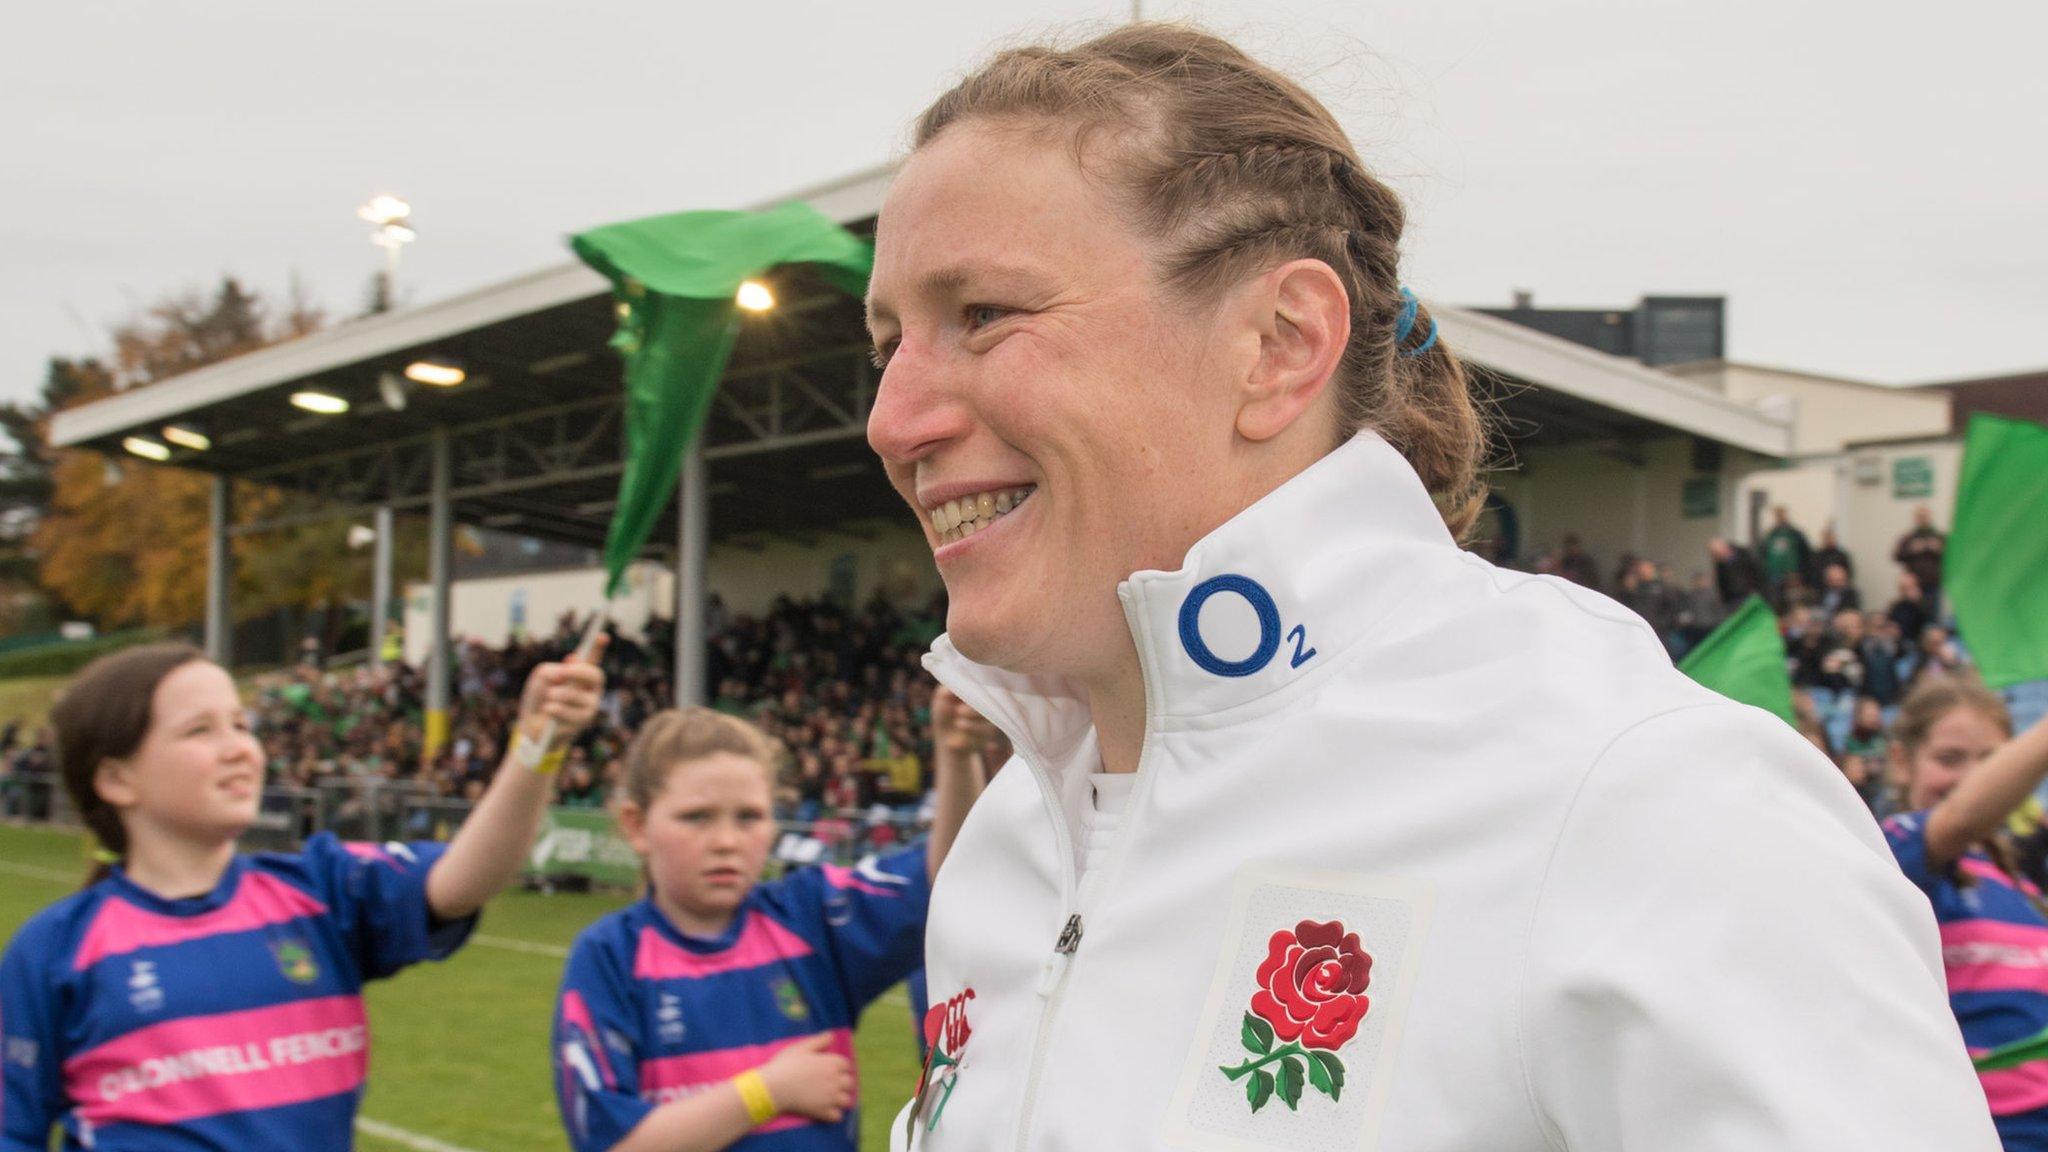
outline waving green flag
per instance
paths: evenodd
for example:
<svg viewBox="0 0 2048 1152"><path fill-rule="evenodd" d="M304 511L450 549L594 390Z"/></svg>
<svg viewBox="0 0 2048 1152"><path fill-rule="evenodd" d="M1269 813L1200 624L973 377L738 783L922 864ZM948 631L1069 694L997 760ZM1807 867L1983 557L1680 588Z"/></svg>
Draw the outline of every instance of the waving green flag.
<svg viewBox="0 0 2048 1152"><path fill-rule="evenodd" d="M626 570L639 553L675 486L684 454L697 436L739 331L735 294L743 282L781 264L813 264L827 282L855 296L863 295L872 265L872 246L806 204L791 204L756 213L724 211L679 213L601 227L570 238L578 257L612 282L620 321L611 343L625 358L627 452L618 501L606 538L607 597L617 594Z"/></svg>
<svg viewBox="0 0 2048 1152"><path fill-rule="evenodd" d="M2048 1030L1998 1047L1975 1057L1973 1063L1979 1072L2002 1070L2048 1058Z"/></svg>
<svg viewBox="0 0 2048 1152"><path fill-rule="evenodd" d="M1952 605L1962 635L1987 686L1999 687L2048 677L2048 426L1979 414L1968 424L1952 530L1944 555L1943 590Z"/></svg>
<svg viewBox="0 0 2048 1152"><path fill-rule="evenodd" d="M1704 686L1737 701L1766 709L1791 724L1795 722L1786 650L1772 610L1760 597L1752 596L1681 661L1678 669Z"/></svg>

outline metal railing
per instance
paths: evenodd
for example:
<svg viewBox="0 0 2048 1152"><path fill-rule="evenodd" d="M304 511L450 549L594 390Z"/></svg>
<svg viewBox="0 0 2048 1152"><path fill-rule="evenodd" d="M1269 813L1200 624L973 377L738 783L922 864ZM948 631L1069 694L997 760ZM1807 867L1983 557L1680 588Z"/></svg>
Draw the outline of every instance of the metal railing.
<svg viewBox="0 0 2048 1152"><path fill-rule="evenodd" d="M448 840L467 817L473 804L418 783L368 775L325 777L310 785L272 785L264 789L257 819L240 840L244 851L291 851L320 830L348 841ZM808 820L781 818L769 868L770 873L814 863L852 864L865 855L909 843L923 832L922 823L913 810L880 807L823 812ZM80 822L55 772L0 771L0 820L77 827ZM566 807L553 809L565 842L576 836L617 839L603 809ZM576 842L574 849L593 864L608 857L611 869L593 868L585 880L620 883L619 846ZM536 857L532 874L558 880L563 872L578 873L578 867Z"/></svg>

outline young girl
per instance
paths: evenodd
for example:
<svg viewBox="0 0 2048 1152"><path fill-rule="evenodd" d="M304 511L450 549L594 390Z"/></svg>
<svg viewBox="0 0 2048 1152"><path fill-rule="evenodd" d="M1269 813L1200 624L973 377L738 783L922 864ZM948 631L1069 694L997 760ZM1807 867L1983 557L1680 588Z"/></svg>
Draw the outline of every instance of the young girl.
<svg viewBox="0 0 2048 1152"><path fill-rule="evenodd" d="M65 1149L348 1150L367 1068L367 1028L361 986L420 960L446 958L467 938L482 905L515 877L543 812L562 747L593 717L602 677L593 665L541 664L525 685L513 754L451 843L345 844L322 832L297 853L239 856L235 842L258 815L264 760L232 678L191 646L159 643L97 659L78 675L53 712L65 788L86 826L113 855L84 889L31 918L0 958L0 1029L4 1029L4 1148L9 1152L46 1149L53 1125L63 1127ZM552 747L532 747L551 729Z"/></svg>
<svg viewBox="0 0 2048 1152"><path fill-rule="evenodd" d="M554 1052L557 1091L565 1125L576 1152L711 1152L726 1148L854 1152L858 1135L852 1028L868 1003L920 967L930 883L980 786L970 758L950 754L944 740L935 759L937 801L930 841L845 867L806 868L772 883L756 885L775 836L770 797L781 748L751 723L706 709L692 708L653 716L629 750L618 817L625 836L646 861L650 892L643 900L596 923L578 938L568 961L558 1008Z"/></svg>
<svg viewBox="0 0 2048 1152"><path fill-rule="evenodd" d="M2048 723L2038 724L2014 740L2003 700L1974 681L1947 678L1925 682L1906 697L1895 721L1890 753L1903 780L1907 811L1884 821L1884 830L1903 871L1929 896L1940 927L1951 1003L1973 1056L2048 1032L2048 924L2039 888L2019 874L1998 829L2048 774ZM1995 1121L2007 1151L2048 1149L2048 1060L1980 1074Z"/></svg>

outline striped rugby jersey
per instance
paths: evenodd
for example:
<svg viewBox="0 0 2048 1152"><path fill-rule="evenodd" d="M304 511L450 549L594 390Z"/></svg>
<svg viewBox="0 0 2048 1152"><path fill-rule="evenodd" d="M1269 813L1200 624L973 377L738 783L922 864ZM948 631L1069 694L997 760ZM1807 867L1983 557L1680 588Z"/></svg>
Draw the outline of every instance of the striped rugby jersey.
<svg viewBox="0 0 2048 1152"><path fill-rule="evenodd" d="M643 1118L663 1103L716 1087L802 1038L823 1032L832 1035L829 1050L852 1058L852 1029L865 1006L921 966L929 888L921 843L855 866L806 868L751 890L726 932L712 940L684 935L646 898L599 921L579 935L568 960L558 1006L553 1048L556 1088L564 1123L576 1152L600 1152L622 1141ZM857 1112L849 1111L840 1125L827 1125L792 1115L776 1116L730 1147L746 1152L854 1152L859 1133Z"/></svg>
<svg viewBox="0 0 2048 1152"><path fill-rule="evenodd" d="M1946 873L1930 869L1925 848L1926 811L1896 815L1883 822L1884 833L1906 876L1928 895L1938 922L1951 1004L1972 1056L2048 1031L2048 921L2028 897L2041 895L2033 883L2010 876L1975 848ZM2048 1062L2037 1062L1979 1074L2006 1150L2048 1150ZM1956 884L1957 874L1970 878L1966 887Z"/></svg>
<svg viewBox="0 0 2048 1152"><path fill-rule="evenodd" d="M43 1152L52 1126L62 1126L66 1150L347 1150L368 1068L368 1032L361 987L420 960L446 958L464 942L476 918L437 925L426 904L425 876L446 846L435 843L346 844L322 832L295 854L237 855L211 893L168 901L137 886L120 871L38 913L17 934L0 963L0 1031L4 1031L4 1104L0 1104L0 1150Z"/></svg>

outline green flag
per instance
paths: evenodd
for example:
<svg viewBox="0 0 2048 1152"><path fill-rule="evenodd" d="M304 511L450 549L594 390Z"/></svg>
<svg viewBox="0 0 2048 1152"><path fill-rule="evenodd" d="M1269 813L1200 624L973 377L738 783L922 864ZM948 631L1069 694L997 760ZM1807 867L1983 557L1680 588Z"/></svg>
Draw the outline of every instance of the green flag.
<svg viewBox="0 0 2048 1152"><path fill-rule="evenodd" d="M2048 677L2048 426L1979 414L1968 424L1952 528L1944 556L1943 589L1952 606L1965 641L1986 684L1994 688Z"/></svg>
<svg viewBox="0 0 2048 1152"><path fill-rule="evenodd" d="M1979 1072L2002 1070L2048 1058L2048 1030L2010 1042L1975 1057L1973 1063Z"/></svg>
<svg viewBox="0 0 2048 1152"><path fill-rule="evenodd" d="M695 439L738 335L737 289L745 281L781 264L813 264L827 282L855 296L864 294L872 263L872 246L805 204L789 204L758 213L722 211L679 213L601 227L570 238L578 257L612 281L620 322L611 343L625 358L627 448L618 501L606 538L607 598L617 593L626 570L639 553L676 484L683 456Z"/></svg>
<svg viewBox="0 0 2048 1152"><path fill-rule="evenodd" d="M1752 596L1681 661L1678 669L1704 686L1737 701L1763 708L1791 724L1796 723L1785 647L1772 610L1760 597Z"/></svg>

